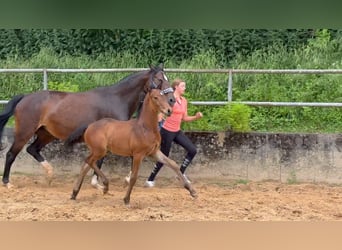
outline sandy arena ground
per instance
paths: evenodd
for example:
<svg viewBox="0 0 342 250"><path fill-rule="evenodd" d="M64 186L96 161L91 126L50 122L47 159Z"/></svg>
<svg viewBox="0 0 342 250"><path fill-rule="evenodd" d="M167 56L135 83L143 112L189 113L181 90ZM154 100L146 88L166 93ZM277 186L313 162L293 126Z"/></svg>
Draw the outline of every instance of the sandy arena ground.
<svg viewBox="0 0 342 250"><path fill-rule="evenodd" d="M331 221L342 220L342 186L319 184L287 184L276 182L241 182L228 180L204 179L193 180L193 185L199 195L197 199L193 199L186 190L181 187L176 179L159 177L155 188L148 188L142 187L145 179L139 178L131 195L131 207L127 208L123 202L126 189L123 184L123 176L112 176L110 180L109 193L104 196L100 190L92 188L90 184L90 177L87 176L76 201L70 200L71 191L76 176L55 176L52 185L48 186L43 175L37 175L11 174L11 181L15 186L11 190L1 185L0 200L0 221L301 221Z"/></svg>

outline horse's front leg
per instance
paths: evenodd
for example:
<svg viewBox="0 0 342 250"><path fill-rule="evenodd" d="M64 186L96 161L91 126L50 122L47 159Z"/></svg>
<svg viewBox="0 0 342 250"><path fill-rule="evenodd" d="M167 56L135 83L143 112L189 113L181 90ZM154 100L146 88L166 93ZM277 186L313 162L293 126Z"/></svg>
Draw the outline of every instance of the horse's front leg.
<svg viewBox="0 0 342 250"><path fill-rule="evenodd" d="M129 185L129 184L132 172L132 165L131 168L129 172L125 177L124 187L125 186ZM130 159L133 160L133 157Z"/></svg>
<svg viewBox="0 0 342 250"><path fill-rule="evenodd" d="M81 168L81 170L78 178L74 186L73 191L71 197L72 200L75 200L79 192L85 176L90 169L90 165L88 163L84 163L84 164Z"/></svg>
<svg viewBox="0 0 342 250"><path fill-rule="evenodd" d="M36 133L37 136L34 142L26 148L26 151L36 159L42 166L45 170L46 172L46 176L48 185L52 185L51 184L53 177L53 168L50 164L40 153L43 147L54 140L55 138L48 132L43 128L40 128Z"/></svg>
<svg viewBox="0 0 342 250"><path fill-rule="evenodd" d="M138 155L140 156L134 156L132 160L131 175L130 174L129 185L126 194L124 198L124 202L126 206L129 206L130 200L130 196L134 185L135 185L137 178L138 173L143 157L143 156Z"/></svg>
<svg viewBox="0 0 342 250"><path fill-rule="evenodd" d="M175 172L180 179L183 183L184 187L189 191L191 196L195 198L197 198L197 193L190 183L187 181L180 171L180 167L178 166L176 162L166 156L159 150L158 150L153 157L158 161L162 163L170 168L175 171Z"/></svg>

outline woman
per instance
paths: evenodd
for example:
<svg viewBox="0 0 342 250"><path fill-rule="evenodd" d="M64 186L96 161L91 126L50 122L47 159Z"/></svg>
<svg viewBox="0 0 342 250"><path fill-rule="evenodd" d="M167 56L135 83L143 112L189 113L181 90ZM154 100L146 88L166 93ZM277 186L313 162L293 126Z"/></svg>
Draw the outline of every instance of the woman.
<svg viewBox="0 0 342 250"><path fill-rule="evenodd" d="M181 129L181 122L183 121L188 122L192 121L197 120L203 117L202 113L198 112L193 116L188 116L187 105L187 99L183 96L186 89L186 83L181 79L177 79L171 84L174 90L174 94L176 101L173 107L173 111L171 116L166 118L162 125L160 129L161 139L161 145L160 150L167 156L169 156L170 150L173 141L183 147L187 152L182 164L180 170L187 181L190 183L189 179L184 174L187 168L197 153L197 150L195 146L187 136L183 132ZM154 179L164 164L157 162L148 179L145 184L146 187L154 187L155 183Z"/></svg>

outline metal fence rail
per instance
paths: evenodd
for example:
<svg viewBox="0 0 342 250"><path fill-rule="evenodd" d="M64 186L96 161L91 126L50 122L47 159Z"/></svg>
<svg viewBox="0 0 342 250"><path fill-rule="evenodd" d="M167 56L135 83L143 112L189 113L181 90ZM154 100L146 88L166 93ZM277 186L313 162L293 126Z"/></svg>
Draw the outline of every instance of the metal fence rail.
<svg viewBox="0 0 342 250"><path fill-rule="evenodd" d="M236 103L233 101L233 74L342 74L342 69L165 69L166 72L175 73L194 73L198 74L203 73L212 73L227 74L228 79L227 84L228 86L227 101L190 101L194 105L224 105L228 103ZM43 73L43 78L42 89L47 90L48 88L48 73L104 73L127 72L136 72L148 69L146 68L114 68L112 69L0 69L0 73ZM252 106L284 106L295 107L299 106L318 107L342 107L342 103L305 102L263 102L241 101L237 103L243 103ZM6 104L9 100L0 100L0 104Z"/></svg>

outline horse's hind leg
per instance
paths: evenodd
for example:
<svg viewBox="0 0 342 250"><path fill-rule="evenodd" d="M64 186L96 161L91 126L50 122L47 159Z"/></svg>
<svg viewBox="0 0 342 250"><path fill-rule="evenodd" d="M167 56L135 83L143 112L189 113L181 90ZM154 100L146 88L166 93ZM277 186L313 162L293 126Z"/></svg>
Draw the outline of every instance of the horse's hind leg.
<svg viewBox="0 0 342 250"><path fill-rule="evenodd" d="M159 150L158 150L154 156L155 157L157 161L164 163L164 164L172 169L178 176L183 183L184 187L189 191L191 196L195 198L197 198L197 194L195 190L193 189L191 185L185 178L180 171L180 169L176 162L166 156Z"/></svg>
<svg viewBox="0 0 342 250"><path fill-rule="evenodd" d="M29 146L26 148L27 152L31 155L42 165L45 170L46 171L48 184L51 184L52 179L53 175L53 169L52 167L45 159L40 153L43 147L55 139L51 134L42 127L42 128L38 129L36 133L37 137L33 143Z"/></svg>
<svg viewBox="0 0 342 250"><path fill-rule="evenodd" d="M18 138L15 138L13 143L11 147L7 153L6 156L4 171L2 179L3 185L7 186L8 188L12 187L12 184L10 184L9 179L9 178L11 167L18 154L22 149L28 140L21 139L17 137Z"/></svg>
<svg viewBox="0 0 342 250"><path fill-rule="evenodd" d="M30 123L26 123L25 121L20 120L21 116L18 118L16 115L16 123L14 136L14 140L9 150L6 155L6 157L4 171L2 179L3 184L9 188L12 186L9 181L10 171L11 171L11 167L16 158L18 154L23 148L25 145L34 134L35 129L34 128L34 120ZM25 127L21 126L21 124L26 124L27 125Z"/></svg>
<svg viewBox="0 0 342 250"><path fill-rule="evenodd" d="M34 133L33 125L29 126L32 124L27 125L24 130L20 125L21 123L16 118L16 125L15 129L14 140L9 150L6 155L6 157L4 171L2 179L3 184L9 188L13 186L9 183L10 170L11 172L11 167L16 158L18 154L22 149Z"/></svg>

